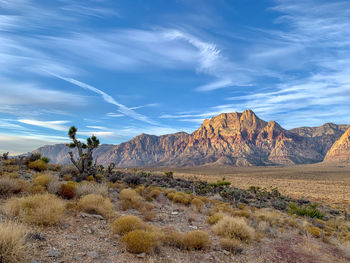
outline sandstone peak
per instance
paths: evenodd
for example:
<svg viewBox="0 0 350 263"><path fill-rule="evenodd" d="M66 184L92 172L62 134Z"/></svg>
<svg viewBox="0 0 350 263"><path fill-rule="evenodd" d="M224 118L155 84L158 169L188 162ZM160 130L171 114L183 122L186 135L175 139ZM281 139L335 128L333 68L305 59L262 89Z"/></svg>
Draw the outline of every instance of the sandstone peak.
<svg viewBox="0 0 350 263"><path fill-rule="evenodd" d="M350 161L350 128L348 128L344 133L333 145L327 153L324 160L328 162L330 161L333 162L345 162Z"/></svg>

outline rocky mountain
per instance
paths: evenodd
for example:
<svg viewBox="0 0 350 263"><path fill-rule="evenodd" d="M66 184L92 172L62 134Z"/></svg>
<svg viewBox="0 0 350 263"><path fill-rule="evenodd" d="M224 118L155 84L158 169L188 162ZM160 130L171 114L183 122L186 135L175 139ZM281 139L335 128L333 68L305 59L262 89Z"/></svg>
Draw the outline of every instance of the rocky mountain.
<svg viewBox="0 0 350 263"><path fill-rule="evenodd" d="M327 123L319 127L302 127L293 129L290 131L296 133L301 136L306 137L310 139L310 144L316 145L318 153L319 152L324 156L325 156L336 140L340 138L349 127L350 129L350 125L338 125L331 123Z"/></svg>
<svg viewBox="0 0 350 263"><path fill-rule="evenodd" d="M175 166L222 165L250 166L257 165L285 165L321 162L333 144L344 132L350 126L328 123L319 127L305 127L287 130L274 121L267 122L257 117L253 111L247 110L241 113L224 113L204 121L199 129L190 134L183 132L160 136L142 134L127 142L116 145L101 145L94 153L98 163L106 165L112 162L121 167L148 166ZM68 152L69 148L64 145L43 146L36 151L50 158L53 162L62 163L69 163Z"/></svg>
<svg viewBox="0 0 350 263"><path fill-rule="evenodd" d="M327 153L324 160L326 162L350 162L350 127L333 145Z"/></svg>

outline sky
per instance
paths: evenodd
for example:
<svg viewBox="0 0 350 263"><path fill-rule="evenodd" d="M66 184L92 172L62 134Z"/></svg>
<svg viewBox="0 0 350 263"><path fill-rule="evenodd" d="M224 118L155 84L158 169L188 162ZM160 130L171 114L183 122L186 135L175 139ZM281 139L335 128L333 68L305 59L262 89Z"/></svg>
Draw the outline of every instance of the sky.
<svg viewBox="0 0 350 263"><path fill-rule="evenodd" d="M262 119L276 121L287 129L302 126L318 126L328 122L350 124L350 1L322 0L168 0L0 0L0 152L9 151L14 154L31 151L42 145L67 142L67 129L74 124L78 129L78 136L83 139L94 133L104 143L118 144L142 133L160 135L181 131L192 132L199 127L202 121L223 112L240 112L250 108Z"/></svg>

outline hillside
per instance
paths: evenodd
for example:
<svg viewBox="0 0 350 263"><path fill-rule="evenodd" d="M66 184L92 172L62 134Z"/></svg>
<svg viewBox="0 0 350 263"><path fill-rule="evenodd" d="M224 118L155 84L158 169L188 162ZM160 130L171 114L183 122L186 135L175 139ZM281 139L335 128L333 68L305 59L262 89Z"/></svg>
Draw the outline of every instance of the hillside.
<svg viewBox="0 0 350 263"><path fill-rule="evenodd" d="M325 162L349 162L350 160L350 127L333 145L329 151L327 153L325 158Z"/></svg>

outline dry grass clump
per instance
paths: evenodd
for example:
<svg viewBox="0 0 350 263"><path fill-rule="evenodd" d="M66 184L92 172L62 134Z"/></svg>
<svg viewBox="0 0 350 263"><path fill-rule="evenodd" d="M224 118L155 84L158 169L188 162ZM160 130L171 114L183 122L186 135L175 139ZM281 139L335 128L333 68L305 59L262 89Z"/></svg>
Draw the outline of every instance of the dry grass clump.
<svg viewBox="0 0 350 263"><path fill-rule="evenodd" d="M221 238L219 242L222 249L226 250L234 254L239 254L243 251L243 247L241 242L239 240L228 238Z"/></svg>
<svg viewBox="0 0 350 263"><path fill-rule="evenodd" d="M204 202L200 199L198 198L194 198L191 202L191 206L197 210L197 211L201 213L203 209L204 205Z"/></svg>
<svg viewBox="0 0 350 263"><path fill-rule="evenodd" d="M122 210L126 210L132 207L132 205L135 209L140 210L142 210L143 209L145 205L142 197L134 190L130 188L126 188L128 189L123 189L119 194L118 198L122 201L120 202Z"/></svg>
<svg viewBox="0 0 350 263"><path fill-rule="evenodd" d="M129 252L138 254L141 253L154 253L154 250L161 245L161 234L156 232L150 232L143 230L137 229L139 230L134 230L130 232L129 232L122 237L122 241L126 244L126 248Z"/></svg>
<svg viewBox="0 0 350 263"><path fill-rule="evenodd" d="M25 182L21 180L8 177L0 177L0 196L11 196L9 195L17 194L25 190L27 185L26 184Z"/></svg>
<svg viewBox="0 0 350 263"><path fill-rule="evenodd" d="M47 187L47 186L50 182L52 180L52 176L44 174L43 175L39 175L37 176L33 179L33 183L36 185L41 185L39 186Z"/></svg>
<svg viewBox="0 0 350 263"><path fill-rule="evenodd" d="M25 239L28 234L28 230L25 226L11 222L5 222L7 223L0 222L0 262L9 263L15 263L26 262L28 250L28 247Z"/></svg>
<svg viewBox="0 0 350 263"><path fill-rule="evenodd" d="M167 195L169 196L166 197L170 198L169 195L173 198L169 200L171 200L175 203L182 203L186 205L187 205L191 202L192 198L191 195L181 192L176 192L173 196L172 195L171 193Z"/></svg>
<svg viewBox="0 0 350 263"><path fill-rule="evenodd" d="M139 217L131 215L127 215L129 216L124 216L116 219L113 224L113 232L120 235L124 235L132 231L142 229L144 228L144 223Z"/></svg>
<svg viewBox="0 0 350 263"><path fill-rule="evenodd" d="M196 250L208 248L211 244L211 240L209 234L203 231L199 230L193 230L195 231L191 231L184 234L182 239L183 247L186 249L191 250L195 249Z"/></svg>
<svg viewBox="0 0 350 263"><path fill-rule="evenodd" d="M152 210L146 209L146 208L142 210L142 215L145 221L151 221L156 217L156 213Z"/></svg>
<svg viewBox="0 0 350 263"><path fill-rule="evenodd" d="M211 225L212 225L216 224L219 220L223 218L225 214L221 213L215 213L210 216L208 217L207 218L206 222Z"/></svg>
<svg viewBox="0 0 350 263"><path fill-rule="evenodd" d="M31 224L47 226L52 225L58 224L62 219L64 214L65 208L65 202L54 195L48 194L42 194L40 195L35 195L26 197L18 198L13 198L4 204L4 208L5 212L11 216L16 216L23 222Z"/></svg>
<svg viewBox="0 0 350 263"><path fill-rule="evenodd" d="M139 195L136 191L130 188L126 188L126 189L121 190L118 197L119 197L120 200L130 200L134 197Z"/></svg>
<svg viewBox="0 0 350 263"><path fill-rule="evenodd" d="M106 218L108 218L112 217L115 211L113 203L111 202L109 198L106 198L101 195L95 194L84 195L78 202L78 205L79 209L85 212L93 214L97 214L101 215Z"/></svg>
<svg viewBox="0 0 350 263"><path fill-rule="evenodd" d="M102 184L91 182L83 182L81 183L76 185L75 188L75 194L77 198L79 198L85 195L93 194L100 195L106 197L108 196L108 187L106 184Z"/></svg>
<svg viewBox="0 0 350 263"><path fill-rule="evenodd" d="M319 228L315 226L308 226L306 229L313 237L320 238L322 233L322 230Z"/></svg>
<svg viewBox="0 0 350 263"><path fill-rule="evenodd" d="M203 231L197 230L191 231L186 233L182 233L176 230L175 228L171 227L167 227L162 229L162 231L164 234L164 244L175 247L188 250L196 250L209 248L211 244L211 240L209 234Z"/></svg>
<svg viewBox="0 0 350 263"><path fill-rule="evenodd" d="M255 230L247 224L247 223L243 218L237 217L224 216L224 217L217 222L213 227L213 232L219 236L229 238L238 239L242 241L249 241L253 239L255 235Z"/></svg>
<svg viewBox="0 0 350 263"><path fill-rule="evenodd" d="M40 172L41 171L47 170L47 163L40 159L38 160L37 160L33 162L29 162L29 169L32 169Z"/></svg>

